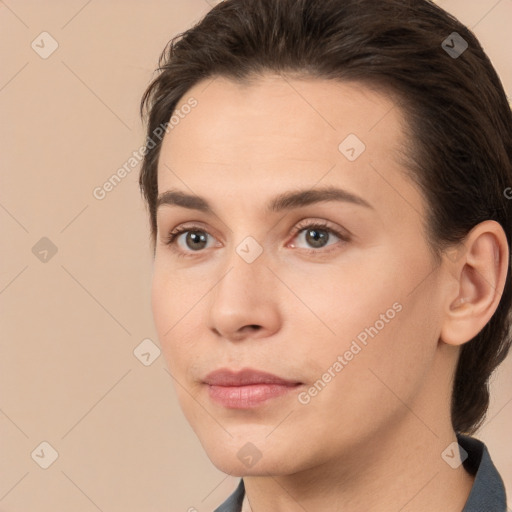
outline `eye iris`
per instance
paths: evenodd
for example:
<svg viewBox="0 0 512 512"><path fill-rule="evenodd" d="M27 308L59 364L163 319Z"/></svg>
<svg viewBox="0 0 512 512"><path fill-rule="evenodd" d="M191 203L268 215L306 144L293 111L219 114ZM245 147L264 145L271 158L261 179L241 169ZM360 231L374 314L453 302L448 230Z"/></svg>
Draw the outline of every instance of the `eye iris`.
<svg viewBox="0 0 512 512"><path fill-rule="evenodd" d="M306 238L307 242L311 244L314 247L321 247L325 244L322 243L328 240L328 235L325 231L317 229L309 229L306 233Z"/></svg>
<svg viewBox="0 0 512 512"><path fill-rule="evenodd" d="M194 250L203 249L207 242L206 240L206 236L203 232L199 231L189 231L186 236L186 243L188 247ZM190 241L194 244L205 244L198 246L189 244Z"/></svg>

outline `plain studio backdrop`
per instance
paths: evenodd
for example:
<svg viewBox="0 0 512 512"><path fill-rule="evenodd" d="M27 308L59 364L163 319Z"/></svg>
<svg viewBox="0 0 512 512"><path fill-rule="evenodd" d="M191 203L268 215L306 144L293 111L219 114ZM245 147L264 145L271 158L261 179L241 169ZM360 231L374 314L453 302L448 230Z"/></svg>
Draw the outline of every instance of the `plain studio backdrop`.
<svg viewBox="0 0 512 512"><path fill-rule="evenodd" d="M180 410L163 356L159 353L150 307L151 259L148 224L137 182L140 163L131 159L144 142L144 133L138 113L139 99L151 78L161 51L172 36L190 27L213 6L205 0L100 1L75 0L40 2L33 0L0 0L1 64L0 68L1 164L0 215L2 242L0 277L1 338L0 367L0 510L11 512L72 510L78 512L212 511L234 488L239 478L223 475L210 462ZM512 0L439 0L439 4L473 29L500 75L508 95L512 96ZM512 498L512 355L492 380L492 403L486 423L477 435L487 446ZM115 187L104 184L123 166L127 172Z"/></svg>

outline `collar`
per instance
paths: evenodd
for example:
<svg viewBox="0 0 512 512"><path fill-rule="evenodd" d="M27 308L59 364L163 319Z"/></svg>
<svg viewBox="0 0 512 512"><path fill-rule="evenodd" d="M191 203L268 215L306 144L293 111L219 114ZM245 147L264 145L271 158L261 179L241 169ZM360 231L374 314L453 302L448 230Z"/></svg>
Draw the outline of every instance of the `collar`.
<svg viewBox="0 0 512 512"><path fill-rule="evenodd" d="M482 511L495 512L507 512L506 495L504 485L502 479L492 461L487 448L484 443L474 438L461 434L457 434L457 439L460 446L468 453L468 457L463 463L465 469L471 474L475 476L474 483L467 501L462 512L478 512Z"/></svg>
<svg viewBox="0 0 512 512"><path fill-rule="evenodd" d="M506 495L502 479L492 461L487 448L484 443L474 438L461 434L457 434L458 443L469 455L463 463L465 469L475 477L474 483L468 499L462 512L507 512ZM243 479L241 479L235 491L213 512L241 512L245 491Z"/></svg>

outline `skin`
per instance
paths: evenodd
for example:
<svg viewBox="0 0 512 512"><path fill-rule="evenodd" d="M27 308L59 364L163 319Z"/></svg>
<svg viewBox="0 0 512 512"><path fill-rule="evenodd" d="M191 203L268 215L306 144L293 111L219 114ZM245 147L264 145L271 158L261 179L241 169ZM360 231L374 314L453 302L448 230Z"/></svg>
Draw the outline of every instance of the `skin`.
<svg viewBox="0 0 512 512"><path fill-rule="evenodd" d="M398 148L407 144L407 128L398 106L388 96L360 84L266 75L246 86L221 77L198 84L185 95L178 108L193 96L199 105L164 137L158 169L158 192L175 189L205 197L216 214L168 205L159 208L151 300L155 324L183 412L215 467L231 475L242 476L253 512L321 510L352 512L462 511L474 480L461 466L453 470L440 455L456 439L450 420L451 382L460 346L478 333L494 313L503 290L509 249L500 225L490 220L475 227L468 235L462 250L436 264L424 237L425 201L399 161ZM293 391L253 409L230 409L211 401L203 377L221 367L235 370L251 367L304 383ZM280 192L328 185L340 187L366 200L371 208L347 202L323 202L277 213L267 213L264 204ZM397 302L402 308L307 405L298 400L350 347L357 335L374 324ZM177 226L199 226L209 243L197 252L183 233L174 246L165 245L166 236ZM348 241L322 231L329 239L320 247L306 234L308 221L321 221L349 236ZM367 148L355 161L349 161L337 148L350 132L357 135ZM251 264L241 258L235 248L250 235L264 250ZM250 441L262 456L251 468L236 453ZM293 234L296 225L304 225L300 234Z"/></svg>

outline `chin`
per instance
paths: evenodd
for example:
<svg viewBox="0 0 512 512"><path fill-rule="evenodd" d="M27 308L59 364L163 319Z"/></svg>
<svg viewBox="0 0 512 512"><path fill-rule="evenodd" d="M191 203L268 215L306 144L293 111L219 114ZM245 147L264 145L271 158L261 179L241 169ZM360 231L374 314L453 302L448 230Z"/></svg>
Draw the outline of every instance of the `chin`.
<svg viewBox="0 0 512 512"><path fill-rule="evenodd" d="M248 441L228 445L219 443L214 446L204 446L206 454L214 466L221 471L227 474L238 477L249 476L262 476L287 474L294 473L298 469L282 450L274 446L269 446L268 442L265 447L258 448L255 443ZM286 465L283 464L283 460L286 460Z"/></svg>
<svg viewBox="0 0 512 512"><path fill-rule="evenodd" d="M226 474L236 477L259 476L268 476L270 475L275 476L283 474L283 468L277 464L266 462L262 459L256 463L251 467L242 463L235 457L235 460L224 457L209 457L212 463L217 469Z"/></svg>

